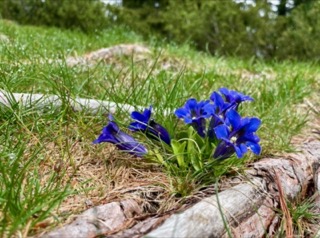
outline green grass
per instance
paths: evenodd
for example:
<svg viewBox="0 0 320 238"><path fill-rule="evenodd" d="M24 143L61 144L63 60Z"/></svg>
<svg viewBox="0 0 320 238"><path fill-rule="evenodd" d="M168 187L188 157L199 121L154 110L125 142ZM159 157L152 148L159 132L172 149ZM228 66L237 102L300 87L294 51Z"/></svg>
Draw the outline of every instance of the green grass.
<svg viewBox="0 0 320 238"><path fill-rule="evenodd" d="M261 118L263 124L259 132L263 149L261 157L291 150L290 140L301 131L306 121L306 111L302 112L296 108L306 98L319 91L319 86L316 80L320 72L316 65L305 63L274 62L264 63L255 60L243 61L232 58L216 58L194 51L189 45L179 46L155 41L143 42L141 37L125 28L115 28L90 36L80 33L51 28L20 26L13 23L0 21L0 32L10 37L10 44L0 43L0 88L9 92L40 93L58 95L63 103L59 109L49 106L40 111L33 107L23 107L17 102L11 100L11 108L0 107L0 218L0 233L8 235L35 234L40 221L50 218L62 221L71 213L63 214L58 212L62 202L72 194L91 196L90 191L100 189L99 185L89 188L90 176L81 177L80 167L90 157L90 163L105 163L113 155L108 155L104 149L106 145L92 146L91 142L97 137L106 122L105 111L92 115L85 110L76 113L70 105L71 98L79 97L106 100L140 106L152 106L158 110L154 117L174 135L177 123L171 123L176 118L172 115L162 115L165 110L173 110L182 106L187 98L207 99L213 91L225 86L251 96L256 100L252 103L245 103L240 110L247 116L253 116ZM62 59L122 43L141 43L149 46L152 51L152 55L143 60L137 61L129 57L121 57L109 65L99 64L91 68L69 67L63 62L57 64L39 63L40 59ZM114 116L126 124L129 115L120 109ZM182 181L172 187L182 186L182 191L191 189L183 187L191 181ZM258 157L247 156L244 161L258 159ZM81 182L74 187L74 178ZM65 165L59 169L60 162ZM101 197L106 194L97 194ZM109 191L105 189L101 193Z"/></svg>
<svg viewBox="0 0 320 238"><path fill-rule="evenodd" d="M320 215L318 211L318 208L315 202L315 196L312 196L308 198L302 197L304 198L298 198L293 201L287 200L288 210L290 214L292 222L292 228L295 236L300 237L306 237L311 236L312 230L316 227L317 230L320 219ZM286 223L286 219L283 211L279 209L278 212L280 216L281 220L280 226L275 236L282 237L286 235L285 229Z"/></svg>

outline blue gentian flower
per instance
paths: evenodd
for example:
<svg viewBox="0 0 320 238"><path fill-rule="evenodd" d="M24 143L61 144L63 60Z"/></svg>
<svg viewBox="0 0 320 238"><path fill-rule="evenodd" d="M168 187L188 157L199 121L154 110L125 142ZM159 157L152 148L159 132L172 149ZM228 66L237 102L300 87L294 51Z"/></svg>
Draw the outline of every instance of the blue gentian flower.
<svg viewBox="0 0 320 238"><path fill-rule="evenodd" d="M231 103L224 100L222 96L218 93L217 92L213 92L210 97L210 98L213 102L214 107L214 111L216 115L221 115L225 113L232 105Z"/></svg>
<svg viewBox="0 0 320 238"><path fill-rule="evenodd" d="M151 136L151 138L155 139L159 139L163 141L167 144L170 145L171 141L170 136L168 132L164 127L157 123L152 119L151 118L152 108L150 105L149 109L146 108L142 113L135 111L131 113L131 118L135 120L135 122L133 122L129 125L129 129L133 131L140 131L145 132L147 136Z"/></svg>
<svg viewBox="0 0 320 238"><path fill-rule="evenodd" d="M103 128L101 135L95 140L92 142L95 144L106 142L114 144L121 150L140 157L145 155L148 152L146 148L132 137L126 133L120 130L118 126L113 120L112 116L110 114L109 118L109 122L107 126Z"/></svg>
<svg viewBox="0 0 320 238"><path fill-rule="evenodd" d="M252 152L256 154L260 154L261 150L259 143L260 139L255 133L261 124L261 120L257 118L241 118L237 111L233 109L227 110L226 117L230 125L222 124L214 128L217 139L221 140L216 149L214 153L213 157L219 159L225 159L231 156L235 152L238 158L242 158L249 148Z"/></svg>
<svg viewBox="0 0 320 238"><path fill-rule="evenodd" d="M217 92L213 92L210 97L210 98L213 102L214 113L211 118L210 121L207 134L210 139L216 139L214 128L221 124L223 124L225 121L225 114L228 109L232 106L232 104L224 101L223 97L218 93Z"/></svg>
<svg viewBox="0 0 320 238"><path fill-rule="evenodd" d="M146 108L142 113L135 111L134 110L131 114L131 118L135 120L135 122L130 123L129 128L130 130L135 131L143 131L147 130L148 126L151 116L152 111L152 107L150 105L149 109Z"/></svg>
<svg viewBox="0 0 320 238"><path fill-rule="evenodd" d="M191 124L198 133L200 136L205 137L206 124L206 120L205 119L210 117L212 116L214 112L214 108L212 104L211 105L209 100L197 102L197 100L193 98L191 98L185 103L184 107L180 108L175 111L175 115L179 118L184 119L185 124Z"/></svg>
<svg viewBox="0 0 320 238"><path fill-rule="evenodd" d="M233 104L235 107L236 110L238 106L241 102L248 101L253 101L253 98L247 95L245 95L239 92L232 90L230 90L226 88L220 88L219 90L221 94L223 94L226 100L226 102Z"/></svg>

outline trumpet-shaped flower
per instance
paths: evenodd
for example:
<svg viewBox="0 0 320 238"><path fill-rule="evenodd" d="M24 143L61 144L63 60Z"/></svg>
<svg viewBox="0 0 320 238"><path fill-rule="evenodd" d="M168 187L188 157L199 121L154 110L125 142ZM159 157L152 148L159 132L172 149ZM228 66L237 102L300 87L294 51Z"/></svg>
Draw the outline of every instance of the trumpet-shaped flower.
<svg viewBox="0 0 320 238"><path fill-rule="evenodd" d="M230 90L226 88L220 88L219 90L221 94L223 94L226 100L226 102L230 103L236 106L234 107L237 108L237 107L241 102L246 101L253 101L253 98L247 95L245 95L239 92L232 90Z"/></svg>
<svg viewBox="0 0 320 238"><path fill-rule="evenodd" d="M131 118L136 120L129 125L129 129L133 131L141 131L146 133L146 135L151 136L154 140L154 138L159 139L170 145L171 141L170 136L168 132L164 127L157 123L152 119L151 118L152 108L150 105L149 109L145 109L142 113L135 111L131 113Z"/></svg>
<svg viewBox="0 0 320 238"><path fill-rule="evenodd" d="M213 115L214 111L214 106L208 101L210 100L197 102L197 100L193 98L191 98L185 103L184 107L180 108L175 111L175 115L179 118L183 119L186 124L191 124L198 133L200 136L204 137L205 136L206 124L206 120L204 119L208 118Z"/></svg>
<svg viewBox="0 0 320 238"><path fill-rule="evenodd" d="M213 102L214 107L214 111L216 115L223 116L224 118L224 113L233 105L229 102L224 101L223 97L218 93L217 92L213 92L210 97L210 98Z"/></svg>
<svg viewBox="0 0 320 238"><path fill-rule="evenodd" d="M213 92L210 97L210 98L213 102L214 113L211 118L210 121L207 134L210 139L214 139L216 138L214 130L214 128L221 124L223 124L225 121L225 114L228 109L232 106L232 104L224 101L223 97L218 93L217 92Z"/></svg>
<svg viewBox="0 0 320 238"><path fill-rule="evenodd" d="M249 148L252 152L256 154L260 154L261 150L259 143L260 139L255 133L259 127L261 123L260 119L256 118L242 118L235 109L231 109L226 112L226 117L230 125L222 124L218 126L214 129L217 139L221 140L216 149L214 153L213 157L219 159L225 159L231 156L235 152L238 158L242 158Z"/></svg>
<svg viewBox="0 0 320 238"><path fill-rule="evenodd" d="M120 130L118 126L113 120L112 116L109 117L110 120L107 126L103 128L101 135L95 140L92 142L95 144L106 142L114 144L121 150L140 157L146 154L147 154L147 150L143 145L138 142L132 137L126 133Z"/></svg>

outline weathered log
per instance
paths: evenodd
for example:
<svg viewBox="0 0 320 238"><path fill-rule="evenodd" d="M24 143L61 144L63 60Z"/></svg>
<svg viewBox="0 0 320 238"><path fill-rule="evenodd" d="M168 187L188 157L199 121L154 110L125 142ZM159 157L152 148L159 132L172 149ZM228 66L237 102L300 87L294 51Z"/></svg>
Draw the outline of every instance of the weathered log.
<svg viewBox="0 0 320 238"><path fill-rule="evenodd" d="M41 109L46 107L51 106L55 108L61 107L62 103L62 99L55 95L34 94L24 93L10 93L0 89L0 104L10 107L16 103L19 103L25 106L31 106L35 108ZM74 111L79 111L86 110L91 113L97 113L98 111L107 112L113 113L120 108L124 111L132 112L136 109L141 110L144 108L137 106L139 107L133 107L132 105L126 104L117 103L109 101L97 100L92 99L76 98L74 99L70 98L69 102Z"/></svg>
<svg viewBox="0 0 320 238"><path fill-rule="evenodd" d="M220 193L216 196L209 197L203 200L191 208L180 214L174 215L167 219L164 224L157 229L146 235L146 237L214 237L221 237L226 233L225 226L231 226L223 222L233 220L232 225L253 215L256 209L262 206L262 202L264 202L265 195L263 193L259 192L260 186L256 186L262 182L260 179L253 184L245 183L247 184L241 184Z"/></svg>
<svg viewBox="0 0 320 238"><path fill-rule="evenodd" d="M124 223L134 216L141 215L142 210L137 202L133 200L126 200L119 202L114 202L99 206L91 208L78 216L76 220L70 224L41 236L43 238L53 238L70 237L85 238L94 237L122 227Z"/></svg>
<svg viewBox="0 0 320 238"><path fill-rule="evenodd" d="M262 237L266 235L272 236L278 219L275 218L275 209L280 203L279 188L276 183L279 182L284 195L287 199L292 200L305 193L309 185L312 181L312 168L315 164L319 164L320 152L320 142L314 141L301 146L301 153L287 155L286 158L266 158L254 163L247 173L249 179L252 183L241 184L202 201L180 214L173 215L169 218L159 227L144 237L219 237L231 235L233 237Z"/></svg>
<svg viewBox="0 0 320 238"><path fill-rule="evenodd" d="M149 232L155 228L165 220L168 216L169 215L164 215L166 216L156 217L152 217L142 221L138 223L132 227L128 229L120 231L121 232L112 232L112 234L104 234L103 238L104 237L109 238L137 238L141 237L142 234L145 234Z"/></svg>
<svg viewBox="0 0 320 238"><path fill-rule="evenodd" d="M0 89L0 106L3 105L7 107L11 107L17 103L21 104L27 107L32 107L40 110L49 107L58 108L62 106L63 101L59 96L55 95L51 95L23 93L10 93ZM138 110L142 111L146 107L140 106L133 106L129 104L116 103L111 101L91 99L88 99L76 97L77 98L69 98L69 103L71 107L74 111L85 111L89 113L94 114L101 112L114 113L119 110L130 113L133 111ZM168 110L161 110L162 115L168 115L171 111L167 109ZM154 113L158 113L158 111L154 109Z"/></svg>

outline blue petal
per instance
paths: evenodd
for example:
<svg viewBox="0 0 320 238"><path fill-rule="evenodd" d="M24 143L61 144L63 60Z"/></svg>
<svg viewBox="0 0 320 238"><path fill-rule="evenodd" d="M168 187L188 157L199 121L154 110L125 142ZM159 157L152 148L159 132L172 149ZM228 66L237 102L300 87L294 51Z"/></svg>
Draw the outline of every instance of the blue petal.
<svg viewBox="0 0 320 238"><path fill-rule="evenodd" d="M185 108L180 108L175 110L175 115L179 118L184 118L191 115L189 113Z"/></svg>
<svg viewBox="0 0 320 238"><path fill-rule="evenodd" d="M192 125L197 132L201 137L205 137L206 122L205 118L199 117L201 118L199 118L192 120Z"/></svg>
<svg viewBox="0 0 320 238"><path fill-rule="evenodd" d="M152 107L150 105L149 109L145 109L143 113L142 114L138 112L132 112L131 117L137 121L133 122L129 125L129 129L133 131L141 131L146 132L146 136L151 136L152 139L162 140L166 143L170 145L170 138L169 134L166 129L152 119L151 118L150 120L151 116ZM188 118L184 115L186 111L184 108L181 108L176 110L177 116L185 119Z"/></svg>
<svg viewBox="0 0 320 238"><path fill-rule="evenodd" d="M253 98L249 96L243 94L239 92L231 90L230 92L232 96L235 101L235 102L239 103L243 101L253 101Z"/></svg>
<svg viewBox="0 0 320 238"><path fill-rule="evenodd" d="M139 122L133 122L128 126L128 130L129 129L132 131L145 131L147 129L147 125L143 124Z"/></svg>
<svg viewBox="0 0 320 238"><path fill-rule="evenodd" d="M236 103L238 104L244 101L254 101L252 100L254 99L249 96L243 94L237 91L226 89L228 88L220 88L219 90L225 97L227 102Z"/></svg>
<svg viewBox="0 0 320 238"><path fill-rule="evenodd" d="M124 135L118 135L121 137L124 139L125 139L125 141L121 141L115 145L121 150L127 152L131 154L134 154L138 156L142 156L147 153L147 150L143 145L136 141L132 138L132 140L128 138L124 138L127 137ZM127 135L128 136L130 137L131 136ZM123 134L125 134L124 132Z"/></svg>
<svg viewBox="0 0 320 238"><path fill-rule="evenodd" d="M207 118L213 115L215 111L214 105L208 103L206 104L202 107L203 112L202 115L206 118Z"/></svg>
<svg viewBox="0 0 320 238"><path fill-rule="evenodd" d="M213 93L210 98L211 98L211 99L214 103L217 108L221 110L223 107L225 103L221 95L216 92L213 92Z"/></svg>
<svg viewBox="0 0 320 238"><path fill-rule="evenodd" d="M112 121L110 121L107 126L103 128L101 135L95 140L92 142L95 144L103 142L108 142L114 144L121 150L126 151L132 154L134 154L138 156L142 156L146 154L147 153L147 149L133 138L129 135L121 131L120 130L116 123Z"/></svg>
<svg viewBox="0 0 320 238"><path fill-rule="evenodd" d="M160 137L160 139L169 145L171 144L171 141L170 136L168 132L164 127L152 120L151 120L150 124L151 130L149 131L155 135L155 136Z"/></svg>
<svg viewBox="0 0 320 238"><path fill-rule="evenodd" d="M120 129L119 128L117 124L115 122L111 121L107 124L108 125L104 127L102 131L102 135L109 136L109 135L112 136L116 135Z"/></svg>
<svg viewBox="0 0 320 238"><path fill-rule="evenodd" d="M97 143L107 142L115 144L119 142L112 136L109 135L111 134L101 134L97 139L93 141L93 144L99 144Z"/></svg>
<svg viewBox="0 0 320 238"><path fill-rule="evenodd" d="M134 138L127 134L121 131L119 131L116 136L120 142L126 142L130 143L131 142L136 142Z"/></svg>
<svg viewBox="0 0 320 238"><path fill-rule="evenodd" d="M208 104L210 104L210 100L201 100L203 101L199 101L197 107L199 109L201 109Z"/></svg>
<svg viewBox="0 0 320 238"><path fill-rule="evenodd" d="M208 129L207 135L210 139L214 139L216 137L215 134L214 128L218 126L219 125L223 124L223 119L216 115L213 115L211 118Z"/></svg>
<svg viewBox="0 0 320 238"><path fill-rule="evenodd" d="M229 90L226 88L220 88L219 91L224 95L229 95Z"/></svg>
<svg viewBox="0 0 320 238"><path fill-rule="evenodd" d="M221 91L219 92L223 94L227 102L233 102L232 97L230 93L229 89L225 88L220 88L219 91Z"/></svg>
<svg viewBox="0 0 320 238"><path fill-rule="evenodd" d="M246 127L246 133L250 133L255 132L257 131L261 124L261 120L257 118L251 118L249 123Z"/></svg>
<svg viewBox="0 0 320 238"><path fill-rule="evenodd" d="M247 152L247 147L243 144L239 144L241 145L235 146L235 150L238 158L242 158L245 153Z"/></svg>
<svg viewBox="0 0 320 238"><path fill-rule="evenodd" d="M228 139L229 134L228 127L225 125L220 125L216 127L215 126L214 130L217 138L220 139Z"/></svg>
<svg viewBox="0 0 320 238"><path fill-rule="evenodd" d="M185 105L186 109L189 109L190 111L192 110L196 110L197 108L197 100L193 98L189 98L191 99L188 99Z"/></svg>
<svg viewBox="0 0 320 238"><path fill-rule="evenodd" d="M111 121L110 121L107 126L104 127L101 134L97 139L92 142L95 144L105 142L113 143L114 144L118 143L118 141L116 137L114 136L118 133L119 129L116 123Z"/></svg>
<svg viewBox="0 0 320 238"><path fill-rule="evenodd" d="M213 155L213 157L217 159L222 160L229 158L235 151L235 149L233 145L227 141L222 140L217 146Z"/></svg>
<svg viewBox="0 0 320 238"><path fill-rule="evenodd" d="M248 141L247 143L246 141L246 146L255 154L259 155L261 152L261 148L259 144L257 143L252 142Z"/></svg>
<svg viewBox="0 0 320 238"><path fill-rule="evenodd" d="M145 120L149 121L151 116L152 110L152 106L150 106L149 109L146 108L143 113L143 116L147 119Z"/></svg>
<svg viewBox="0 0 320 238"><path fill-rule="evenodd" d="M142 114L140 112L134 111L131 113L131 118L137 121L143 122L143 123L147 124L149 119L150 118L147 118Z"/></svg>
<svg viewBox="0 0 320 238"><path fill-rule="evenodd" d="M142 114L139 112L135 111L131 113L131 118L132 118L137 121L131 123L128 128L133 131L145 131L147 128L151 115L151 112L152 108L150 105L149 109L146 108Z"/></svg>
<svg viewBox="0 0 320 238"><path fill-rule="evenodd" d="M260 139L257 135L253 133L251 137L251 141L257 143L261 140Z"/></svg>
<svg viewBox="0 0 320 238"><path fill-rule="evenodd" d="M261 140L260 139L256 134L252 133L247 133L249 134L245 134L239 137L237 141L239 143L244 143L248 141L255 143L257 143Z"/></svg>
<svg viewBox="0 0 320 238"><path fill-rule="evenodd" d="M238 113L238 112L232 109L231 109L226 113L226 117L227 117L230 124L231 124L232 128L234 131L239 129L241 126L241 117Z"/></svg>

